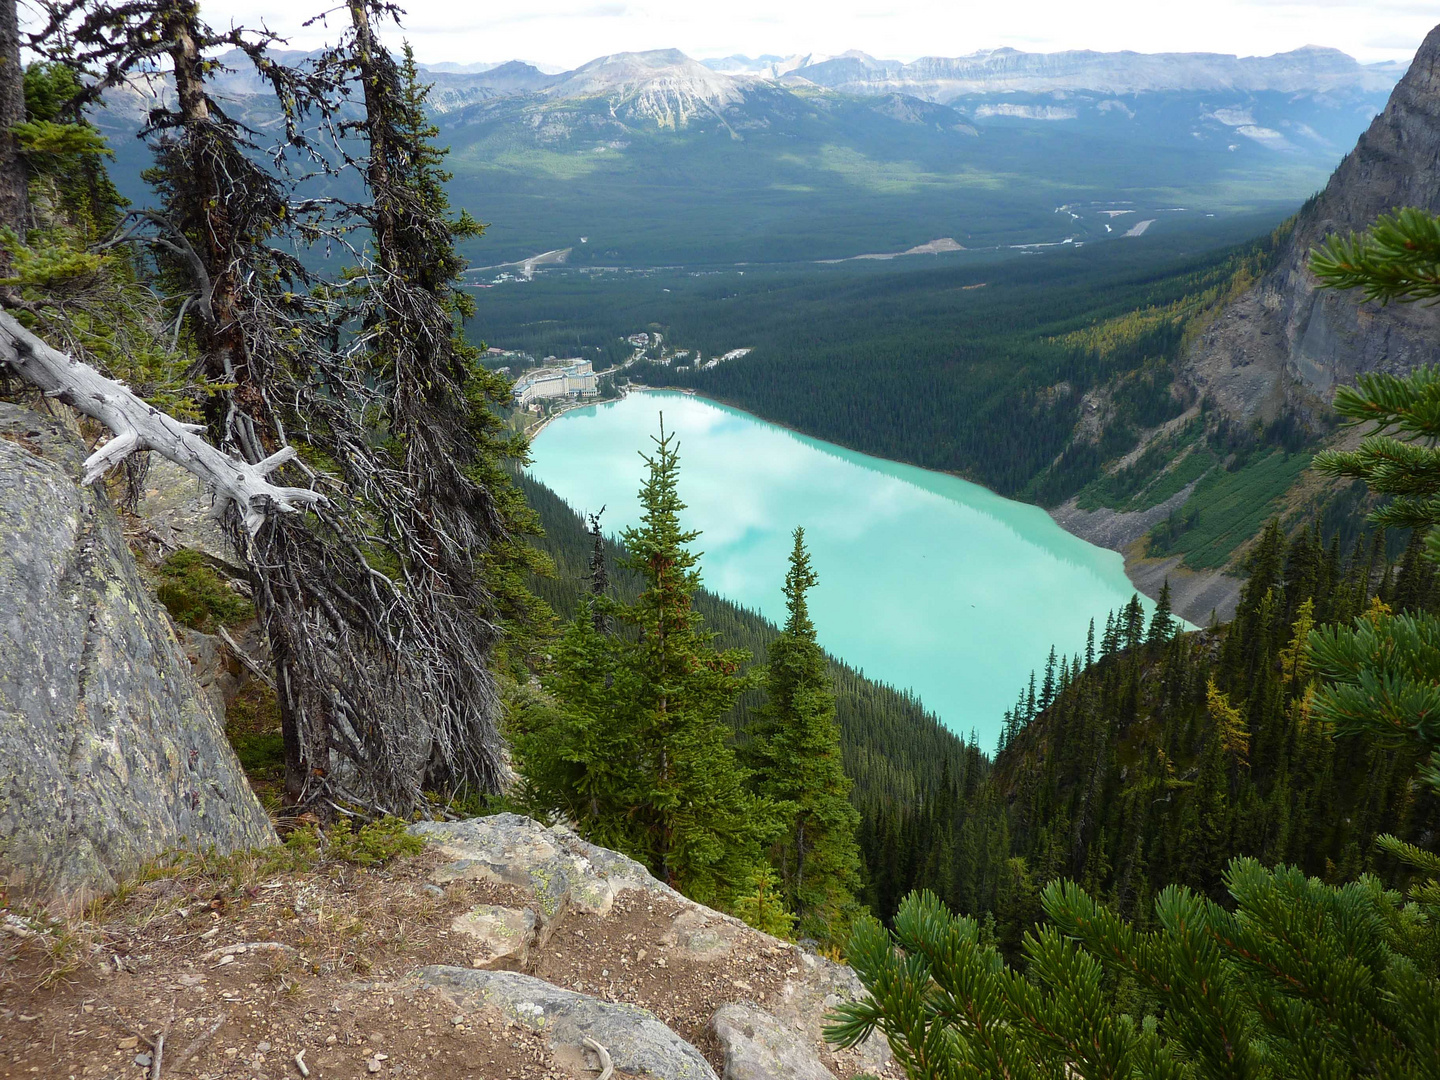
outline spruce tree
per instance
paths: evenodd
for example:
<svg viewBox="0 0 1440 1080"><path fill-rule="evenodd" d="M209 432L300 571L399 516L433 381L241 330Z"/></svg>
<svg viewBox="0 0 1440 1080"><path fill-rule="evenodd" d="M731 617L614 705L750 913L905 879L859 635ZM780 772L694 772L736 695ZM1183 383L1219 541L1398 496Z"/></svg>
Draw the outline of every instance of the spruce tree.
<svg viewBox="0 0 1440 1080"><path fill-rule="evenodd" d="M779 874L784 898L795 913L800 934L825 942L844 943L859 884L859 854L855 838L860 813L849 802L851 783L843 768L834 697L825 658L808 611L807 594L817 583L804 542L804 530L797 527L784 588L788 615L782 632L769 646L765 683L767 697L750 732L745 761L754 771L753 788L778 807L786 828L771 848L771 859Z"/></svg>
<svg viewBox="0 0 1440 1080"><path fill-rule="evenodd" d="M701 581L690 546L699 535L681 526L677 443L662 427L640 494L642 524L623 533L627 556L621 565L639 574L643 588L634 603L612 605L618 632L607 635L597 627L596 609L613 601L589 597L555 650L553 671L543 680L552 700L531 705L516 721L524 801L535 813L567 816L586 837L634 856L667 883L702 902L735 910L759 910L767 921L776 916L754 897L768 888L766 848L780 830L771 804L747 790L748 775L730 744L725 716L752 680L741 672L748 655L739 651L718 651L692 601Z"/></svg>
<svg viewBox="0 0 1440 1080"><path fill-rule="evenodd" d="M1138 648L1144 641L1145 623L1143 609L1137 594L1133 594L1123 610L1119 631L1125 648L1131 650Z"/></svg>
<svg viewBox="0 0 1440 1080"><path fill-rule="evenodd" d="M1146 642L1148 646L1166 643L1173 637L1177 629L1171 606L1171 592L1167 576L1162 585L1156 608L1151 617Z"/></svg>

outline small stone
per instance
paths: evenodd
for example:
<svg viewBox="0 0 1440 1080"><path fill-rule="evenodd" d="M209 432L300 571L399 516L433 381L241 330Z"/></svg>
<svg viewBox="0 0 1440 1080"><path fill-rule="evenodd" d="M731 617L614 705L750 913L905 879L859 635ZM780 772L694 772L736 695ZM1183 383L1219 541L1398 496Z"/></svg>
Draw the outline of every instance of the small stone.
<svg viewBox="0 0 1440 1080"><path fill-rule="evenodd" d="M262 1054L267 1053L273 1048L268 1041L263 1041L258 1043L256 1048L257 1052Z"/></svg>
<svg viewBox="0 0 1440 1080"><path fill-rule="evenodd" d="M444 894L444 890L440 887L432 883L425 883L421 889L422 892L433 897L443 898Z"/></svg>
<svg viewBox="0 0 1440 1080"><path fill-rule="evenodd" d="M138 1053L134 1059L134 1063L138 1066L143 1067L150 1067L152 1060L151 1054L146 1053Z"/></svg>
<svg viewBox="0 0 1440 1080"><path fill-rule="evenodd" d="M375 1058L370 1058L366 1063L368 1071L372 1074L379 1073L382 1067L380 1061Z"/></svg>
<svg viewBox="0 0 1440 1080"><path fill-rule="evenodd" d="M332 1033L325 1038L325 1045L330 1046L334 1046L337 1042L337 1036Z"/></svg>
<svg viewBox="0 0 1440 1080"><path fill-rule="evenodd" d="M138 1037L132 1036L118 1040L117 1047L122 1050L135 1048L139 1042Z"/></svg>

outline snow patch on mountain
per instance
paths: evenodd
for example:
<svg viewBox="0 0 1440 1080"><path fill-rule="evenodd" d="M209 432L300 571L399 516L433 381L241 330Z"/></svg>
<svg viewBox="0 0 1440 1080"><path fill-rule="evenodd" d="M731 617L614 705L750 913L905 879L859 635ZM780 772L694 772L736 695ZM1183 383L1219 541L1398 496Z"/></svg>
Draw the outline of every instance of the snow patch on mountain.
<svg viewBox="0 0 1440 1080"><path fill-rule="evenodd" d="M983 104L976 107L973 115L978 119L998 116L1047 121L1070 120L1077 118L1078 112L1074 107L1025 105L1005 103L998 104Z"/></svg>

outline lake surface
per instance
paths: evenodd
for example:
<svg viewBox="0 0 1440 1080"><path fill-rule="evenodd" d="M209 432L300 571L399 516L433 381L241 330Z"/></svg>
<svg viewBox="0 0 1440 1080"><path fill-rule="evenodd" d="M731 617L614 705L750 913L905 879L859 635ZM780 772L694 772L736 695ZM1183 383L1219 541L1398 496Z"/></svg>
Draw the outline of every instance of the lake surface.
<svg viewBox="0 0 1440 1080"><path fill-rule="evenodd" d="M949 728L965 736L973 729L986 749L993 749L1008 709L1034 669L1042 671L1052 643L1063 654L1083 653L1089 620L1102 631L1107 613L1127 603L1134 590L1124 574L1122 557L1065 533L1042 509L1006 499L955 477L880 459L800 435L708 400L670 392L647 392L563 414L534 439L532 474L581 512L606 508L602 526L613 533L639 522L638 492L663 412L665 427L678 435L683 524L703 532L697 543L705 587L781 623L785 615L782 587L795 526L803 526L819 582L809 601L821 645L866 675L914 692Z"/></svg>

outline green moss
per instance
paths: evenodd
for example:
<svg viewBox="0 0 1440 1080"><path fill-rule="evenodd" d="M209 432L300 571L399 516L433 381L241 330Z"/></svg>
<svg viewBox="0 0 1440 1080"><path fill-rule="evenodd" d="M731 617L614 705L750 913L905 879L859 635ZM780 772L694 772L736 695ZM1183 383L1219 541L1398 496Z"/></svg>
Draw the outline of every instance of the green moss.
<svg viewBox="0 0 1440 1080"><path fill-rule="evenodd" d="M248 780L268 812L280 811L285 774L285 752L278 701L273 690L258 680L251 679L226 708L225 733Z"/></svg>
<svg viewBox="0 0 1440 1080"><path fill-rule="evenodd" d="M324 833L324 855L328 858L368 867L383 864L399 856L412 856L420 854L424 848L424 840L407 832L407 823L399 818L388 817L365 825L357 831L353 831L348 820L342 818Z"/></svg>
<svg viewBox="0 0 1440 1080"><path fill-rule="evenodd" d="M166 558L158 568L161 581L157 589L157 596L177 623L205 633L215 633L220 627L237 625L255 617L254 606L233 589L215 567L214 562L202 553L189 549L181 549Z"/></svg>

